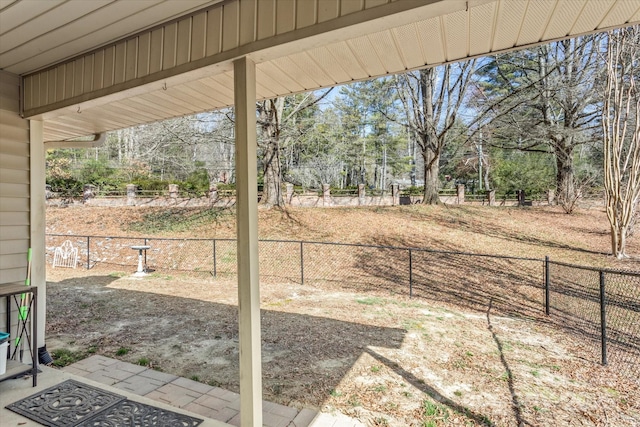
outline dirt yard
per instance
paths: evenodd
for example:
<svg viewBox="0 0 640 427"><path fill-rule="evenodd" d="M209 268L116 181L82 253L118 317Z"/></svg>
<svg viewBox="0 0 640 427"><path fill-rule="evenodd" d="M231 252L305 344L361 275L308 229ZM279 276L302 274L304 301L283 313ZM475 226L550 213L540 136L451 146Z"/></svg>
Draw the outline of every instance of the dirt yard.
<svg viewBox="0 0 640 427"><path fill-rule="evenodd" d="M639 384L624 378L614 369L600 366L583 355L581 342L556 330L543 316L510 316L496 309L491 297L483 301L483 309L466 310L451 304L344 286L339 283L262 283L261 287L263 380L264 398L278 403L345 413L373 426L438 426L442 425L553 426L593 425L634 426L640 424ZM47 345L50 352L78 356L98 353L238 391L237 291L235 282L206 275L184 275L158 271L143 278L132 277L135 266L124 270L100 265L90 270L48 269L48 310ZM568 216L553 208L519 209L404 207L400 208L264 211L260 213L260 237L386 244L532 256L553 255L557 260L612 266L621 265L605 255L608 243L607 224L603 212L595 209ZM233 237L234 223L232 213L209 215L196 212L154 210L139 208L107 209L74 207L48 210L48 233L126 236L203 237ZM624 266L631 269L638 261L630 259Z"/></svg>

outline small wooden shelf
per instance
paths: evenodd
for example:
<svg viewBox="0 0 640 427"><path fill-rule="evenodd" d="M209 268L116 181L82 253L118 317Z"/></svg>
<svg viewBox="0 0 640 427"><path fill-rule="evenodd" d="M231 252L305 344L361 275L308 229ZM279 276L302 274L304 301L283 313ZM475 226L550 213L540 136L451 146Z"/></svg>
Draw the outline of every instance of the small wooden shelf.
<svg viewBox="0 0 640 427"><path fill-rule="evenodd" d="M8 358L5 374L0 375L0 381L11 379L26 373L31 373L32 377L32 384L35 388L37 384L38 363L37 336L37 287L31 286L27 287L23 285L10 285L8 286L0 286L0 298L4 297L6 300L6 324L9 328L11 324L12 301L16 301L15 296L21 294L28 293L32 296L29 302L29 308L28 310L31 323L30 339L29 346L30 351L28 354L32 359L32 364L25 364L19 361L9 359L9 351L5 354L0 354L0 357L4 357ZM19 310L19 304L16 308Z"/></svg>
<svg viewBox="0 0 640 427"><path fill-rule="evenodd" d="M32 364L25 364L17 361L11 360L7 360L6 372L2 375L0 375L0 381L17 377L23 374L27 373L31 373L32 369Z"/></svg>

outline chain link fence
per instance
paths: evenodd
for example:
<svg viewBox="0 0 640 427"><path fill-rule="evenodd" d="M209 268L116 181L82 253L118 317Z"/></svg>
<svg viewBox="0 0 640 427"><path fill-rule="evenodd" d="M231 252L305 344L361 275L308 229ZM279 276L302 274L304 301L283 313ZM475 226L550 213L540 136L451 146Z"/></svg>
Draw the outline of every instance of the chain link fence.
<svg viewBox="0 0 640 427"><path fill-rule="evenodd" d="M603 365L611 365L629 377L637 379L640 375L640 273L606 269L598 269L551 261L547 261L547 276L546 283L547 295L546 310L551 319L574 336L582 338L573 342L589 360L600 360Z"/></svg>
<svg viewBox="0 0 640 427"><path fill-rule="evenodd" d="M377 295L395 295L415 297L428 301L449 304L469 310L485 312L490 308L493 314L542 319L546 311L549 319L576 338L574 345L590 360L596 360L619 367L632 377L640 378L640 273L583 267L542 259L500 256L400 247L300 241L261 240L259 244L260 280L264 283L285 283L316 284L329 290L338 289ZM149 246L144 255L144 264L148 272L168 273L176 271L193 275L205 274L232 280L237 274L237 253L235 239L185 239L47 235L47 262L52 263L55 249L68 239L79 249L79 264L85 268L115 269L135 271L139 252L131 247L138 245Z"/></svg>

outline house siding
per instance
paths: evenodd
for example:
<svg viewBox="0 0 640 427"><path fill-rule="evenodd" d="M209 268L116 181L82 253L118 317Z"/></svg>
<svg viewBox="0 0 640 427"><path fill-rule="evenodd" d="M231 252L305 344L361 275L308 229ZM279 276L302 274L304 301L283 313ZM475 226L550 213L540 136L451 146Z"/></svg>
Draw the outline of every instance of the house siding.
<svg viewBox="0 0 640 427"><path fill-rule="evenodd" d="M11 284L24 283L27 271L27 253L30 243L30 141L29 121L20 117L19 112L20 77L0 70L0 288ZM0 300L0 331L6 331L6 304Z"/></svg>

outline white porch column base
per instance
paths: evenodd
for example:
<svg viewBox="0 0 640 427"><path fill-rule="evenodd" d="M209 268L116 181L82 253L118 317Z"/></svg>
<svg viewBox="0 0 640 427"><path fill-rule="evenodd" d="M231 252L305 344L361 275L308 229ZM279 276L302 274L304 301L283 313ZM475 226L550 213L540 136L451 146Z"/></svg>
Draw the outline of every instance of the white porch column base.
<svg viewBox="0 0 640 427"><path fill-rule="evenodd" d="M255 64L246 57L234 61L234 91L236 146L237 263L238 271L239 317L240 387L240 419L242 427L262 427L262 387L261 354L260 304L259 289L257 208L257 157L256 124L256 85Z"/></svg>

